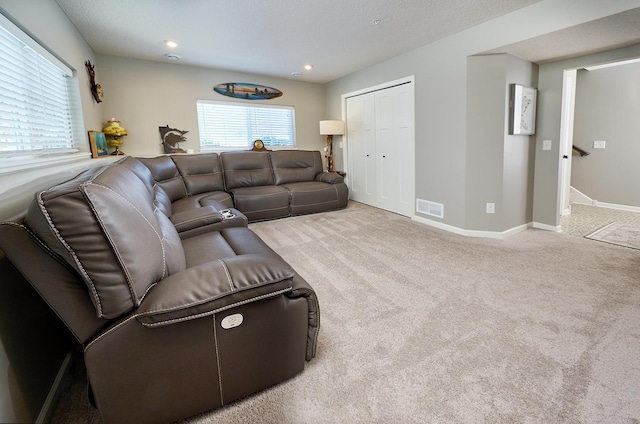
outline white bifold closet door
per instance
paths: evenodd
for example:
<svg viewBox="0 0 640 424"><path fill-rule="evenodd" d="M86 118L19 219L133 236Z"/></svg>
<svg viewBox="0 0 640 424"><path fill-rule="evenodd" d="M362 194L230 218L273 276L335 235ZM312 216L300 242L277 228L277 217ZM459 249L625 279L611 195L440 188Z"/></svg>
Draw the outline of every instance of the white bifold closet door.
<svg viewBox="0 0 640 424"><path fill-rule="evenodd" d="M352 199L367 204L407 216L414 216L414 136L413 125L414 107L413 84L408 83L346 98L346 112L350 191Z"/></svg>

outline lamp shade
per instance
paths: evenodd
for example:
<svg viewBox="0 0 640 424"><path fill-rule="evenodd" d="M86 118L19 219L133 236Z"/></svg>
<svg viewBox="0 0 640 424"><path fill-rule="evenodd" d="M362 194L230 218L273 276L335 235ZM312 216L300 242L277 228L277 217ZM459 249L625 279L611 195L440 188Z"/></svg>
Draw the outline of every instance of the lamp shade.
<svg viewBox="0 0 640 424"><path fill-rule="evenodd" d="M344 135L344 122L339 120L325 120L319 122L320 130L320 135Z"/></svg>
<svg viewBox="0 0 640 424"><path fill-rule="evenodd" d="M127 135L127 130L121 126L120 125L120 121L117 120L113 118L112 119L108 121L108 125L103 129L104 134L118 137Z"/></svg>

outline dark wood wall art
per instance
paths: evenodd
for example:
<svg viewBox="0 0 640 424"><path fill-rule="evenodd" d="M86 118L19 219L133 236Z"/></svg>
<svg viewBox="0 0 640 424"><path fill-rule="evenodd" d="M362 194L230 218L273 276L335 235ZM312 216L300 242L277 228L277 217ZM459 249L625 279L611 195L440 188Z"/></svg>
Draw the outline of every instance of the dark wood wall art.
<svg viewBox="0 0 640 424"><path fill-rule="evenodd" d="M180 142L185 142L187 138L183 136L189 131L184 131L173 128L171 128L167 125L163 127L159 127L159 130L165 154L176 153L186 153L185 150L180 148L179 145Z"/></svg>
<svg viewBox="0 0 640 424"><path fill-rule="evenodd" d="M90 78L90 86L91 92L96 103L99 103L103 101L103 91L101 85L95 82L95 72L94 67L88 59L85 64L87 70Z"/></svg>

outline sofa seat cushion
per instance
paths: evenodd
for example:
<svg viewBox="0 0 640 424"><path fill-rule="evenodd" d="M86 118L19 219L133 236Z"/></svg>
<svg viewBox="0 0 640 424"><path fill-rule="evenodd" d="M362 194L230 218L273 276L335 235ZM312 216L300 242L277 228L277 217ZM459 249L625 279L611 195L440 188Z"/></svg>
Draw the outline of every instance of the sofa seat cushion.
<svg viewBox="0 0 640 424"><path fill-rule="evenodd" d="M291 214L295 215L320 212L339 209L340 205L339 201L340 195L338 188L336 185L313 181L311 182L302 182L286 184L282 186L289 191L291 200L290 202Z"/></svg>
<svg viewBox="0 0 640 424"><path fill-rule="evenodd" d="M289 191L283 187L277 186L256 186L254 187L239 187L230 190L232 194L235 206L239 210L246 215L249 221L256 221L284 217L290 215L289 202Z"/></svg>
<svg viewBox="0 0 640 424"><path fill-rule="evenodd" d="M277 258L281 258L269 246L252 231L244 227L233 227L220 230L221 231L217 232L202 234L183 240L183 247L185 252L186 262L186 267L189 268L200 265L204 263L238 255L256 254L270 256Z"/></svg>
<svg viewBox="0 0 640 424"><path fill-rule="evenodd" d="M276 296L291 291L294 272L286 262L263 255L242 255L220 259L187 269L164 280L156 286L136 313L138 321L149 328L205 317L241 305Z"/></svg>

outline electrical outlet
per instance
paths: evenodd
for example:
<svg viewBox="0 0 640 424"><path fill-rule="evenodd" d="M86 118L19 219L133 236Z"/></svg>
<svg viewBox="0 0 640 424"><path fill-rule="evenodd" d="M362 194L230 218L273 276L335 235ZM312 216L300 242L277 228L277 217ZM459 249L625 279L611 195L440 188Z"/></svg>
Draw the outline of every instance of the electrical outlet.
<svg viewBox="0 0 640 424"><path fill-rule="evenodd" d="M602 140L598 140L600 141L594 141L593 144L593 148L596 149L605 149L605 146L606 142Z"/></svg>
<svg viewBox="0 0 640 424"><path fill-rule="evenodd" d="M552 140L543 140L542 149L543 150L551 150L552 144Z"/></svg>
<svg viewBox="0 0 640 424"><path fill-rule="evenodd" d="M486 212L487 214L491 214L495 213L495 203L486 203Z"/></svg>

